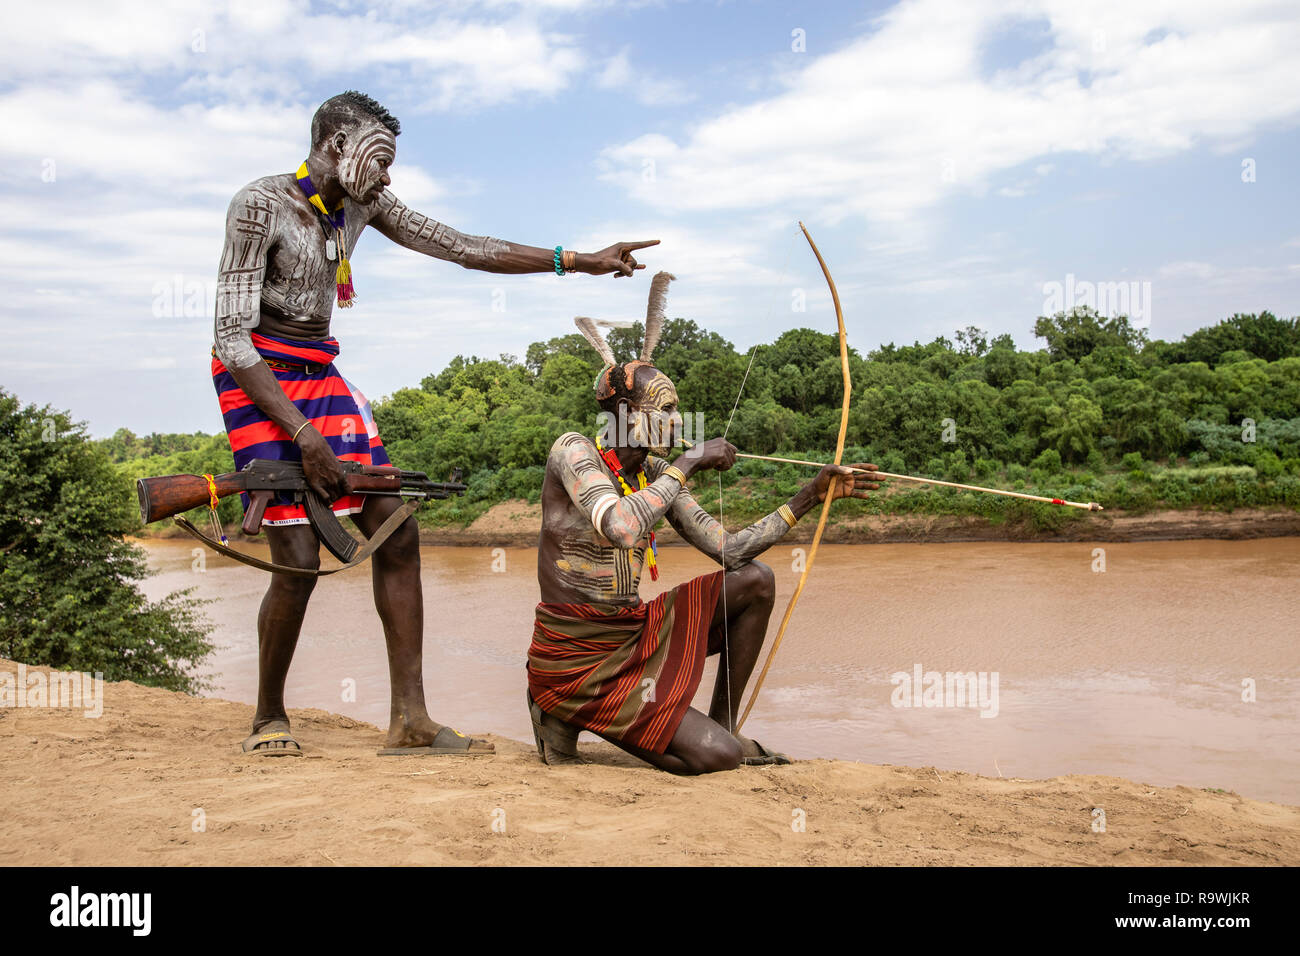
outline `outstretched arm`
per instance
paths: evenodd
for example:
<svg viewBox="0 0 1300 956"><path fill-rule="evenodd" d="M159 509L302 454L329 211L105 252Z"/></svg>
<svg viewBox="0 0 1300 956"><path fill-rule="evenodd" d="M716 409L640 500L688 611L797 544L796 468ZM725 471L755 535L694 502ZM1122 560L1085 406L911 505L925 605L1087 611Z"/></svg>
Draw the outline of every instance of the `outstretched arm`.
<svg viewBox="0 0 1300 956"><path fill-rule="evenodd" d="M793 527L795 522L814 507L829 492L832 478L836 479L833 497L868 497L869 491L878 489L878 484L846 467L827 464L818 476L787 502L788 517L779 509L736 533L730 533L698 503L686 487L678 494L666 515L670 523L684 539L728 570L734 570L748 563L781 540ZM647 476L662 473L667 464L653 458L647 466ZM853 467L875 470L875 465L858 465Z"/></svg>
<svg viewBox="0 0 1300 956"><path fill-rule="evenodd" d="M554 271L554 250L513 243L490 237L464 234L408 207L386 188L374 202L370 224L389 239L416 252L457 263L466 268L502 274L544 273ZM628 277L643 266L631 255L634 250L657 244L659 240L631 243L618 243L594 254L575 253L572 267L565 265L566 270L598 275L611 273Z"/></svg>
<svg viewBox="0 0 1300 956"><path fill-rule="evenodd" d="M781 540L793 527L779 511L769 514L737 533L730 533L698 503L688 489L683 489L666 515L669 521L682 538L728 570L734 570L745 565Z"/></svg>

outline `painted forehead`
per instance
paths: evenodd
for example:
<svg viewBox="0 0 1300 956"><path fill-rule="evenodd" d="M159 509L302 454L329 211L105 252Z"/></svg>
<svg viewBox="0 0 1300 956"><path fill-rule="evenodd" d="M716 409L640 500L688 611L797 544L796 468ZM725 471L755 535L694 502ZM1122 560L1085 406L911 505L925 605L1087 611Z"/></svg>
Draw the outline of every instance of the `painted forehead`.
<svg viewBox="0 0 1300 956"><path fill-rule="evenodd" d="M678 396L673 382L661 371L654 370L652 376L644 379L639 375L637 381L637 392L639 403L645 406L661 409L678 403Z"/></svg>
<svg viewBox="0 0 1300 956"><path fill-rule="evenodd" d="M356 130L345 142L343 150L352 153L358 166L363 169L371 162L383 158L394 159L396 150L396 141L391 131L381 124L372 124Z"/></svg>

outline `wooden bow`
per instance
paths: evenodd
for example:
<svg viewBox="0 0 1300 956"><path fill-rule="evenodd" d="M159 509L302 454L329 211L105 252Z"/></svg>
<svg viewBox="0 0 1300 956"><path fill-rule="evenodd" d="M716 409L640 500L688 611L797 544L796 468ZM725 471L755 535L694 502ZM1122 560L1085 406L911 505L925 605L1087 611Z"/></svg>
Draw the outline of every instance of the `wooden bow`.
<svg viewBox="0 0 1300 956"><path fill-rule="evenodd" d="M813 565L826 524L837 481L834 477L828 486L816 529L801 575L785 611L775 639L734 732L738 732L754 706L769 669L780 646ZM843 385L842 411L833 463L838 465L842 461L849 415L852 386L848 360L847 336L838 292L826 263L805 226L801 221L799 226L818 261L830 290L837 318Z"/></svg>

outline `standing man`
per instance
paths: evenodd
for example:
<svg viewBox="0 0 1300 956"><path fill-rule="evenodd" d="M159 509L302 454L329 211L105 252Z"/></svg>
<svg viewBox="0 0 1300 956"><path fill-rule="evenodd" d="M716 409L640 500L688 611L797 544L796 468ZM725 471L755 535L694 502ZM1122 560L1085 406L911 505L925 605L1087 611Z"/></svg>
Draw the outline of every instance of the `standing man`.
<svg viewBox="0 0 1300 956"><path fill-rule="evenodd" d="M617 243L595 254L539 248L459 232L409 208L387 190L400 127L396 118L369 96L350 90L325 101L312 118L310 154L297 171L257 179L239 191L230 204L218 279L212 371L237 470L254 458L301 461L308 484L369 537L400 504L397 498L347 495L340 459L371 464L389 464L365 399L333 367L340 345L328 332L333 304L349 308L356 297L349 257L366 225L405 247L467 268L496 273L580 272L629 276L640 267L632 252L658 242ZM390 670L391 713L385 753L485 755L494 749L433 720L427 712L422 683L423 612L417 525L410 517L373 556L374 601L384 628ZM252 735L241 745L246 752L268 755L302 755L292 735L283 700L284 685L315 579L274 574L259 613L259 690ZM319 568L319 544L302 507L284 499L267 508L264 521L274 563L307 569Z"/></svg>

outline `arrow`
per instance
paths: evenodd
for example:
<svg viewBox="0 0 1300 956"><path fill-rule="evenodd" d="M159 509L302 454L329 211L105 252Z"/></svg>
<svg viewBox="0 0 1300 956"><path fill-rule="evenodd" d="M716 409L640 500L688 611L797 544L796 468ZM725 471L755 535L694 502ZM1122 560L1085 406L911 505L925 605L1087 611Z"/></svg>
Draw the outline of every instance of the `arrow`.
<svg viewBox="0 0 1300 956"><path fill-rule="evenodd" d="M937 485L1052 504L1074 507L1094 512L1104 511L1102 506L1095 502L1077 502L1056 498L985 487L945 481L923 477L892 473L876 470L849 468L853 472L877 477ZM737 453L737 457L747 459L808 466L820 468L825 467L825 463L820 462L779 457ZM683 438L682 445L688 449L694 446Z"/></svg>

